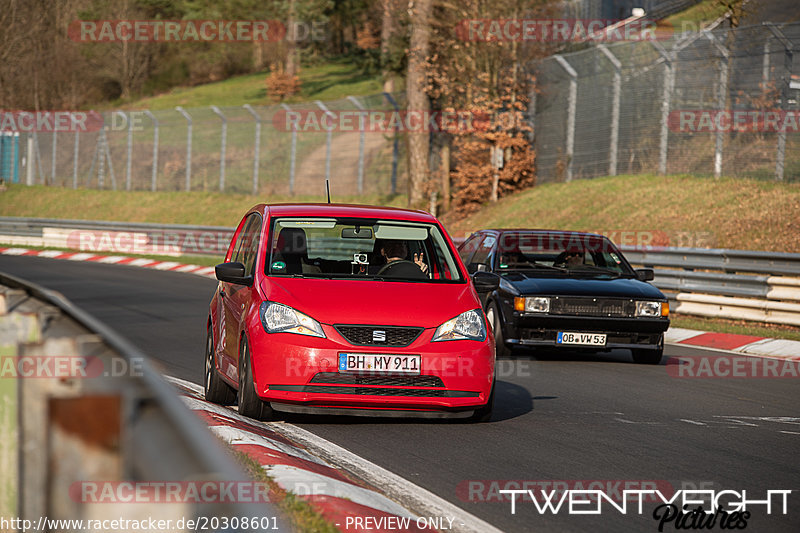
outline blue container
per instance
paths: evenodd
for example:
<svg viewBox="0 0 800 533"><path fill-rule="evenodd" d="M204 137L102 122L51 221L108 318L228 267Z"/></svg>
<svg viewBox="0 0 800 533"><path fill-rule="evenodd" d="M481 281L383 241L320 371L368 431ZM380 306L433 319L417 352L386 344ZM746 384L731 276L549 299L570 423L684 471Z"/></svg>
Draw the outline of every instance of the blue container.
<svg viewBox="0 0 800 533"><path fill-rule="evenodd" d="M19 182L19 132L0 132L0 178L8 182L15 183Z"/></svg>

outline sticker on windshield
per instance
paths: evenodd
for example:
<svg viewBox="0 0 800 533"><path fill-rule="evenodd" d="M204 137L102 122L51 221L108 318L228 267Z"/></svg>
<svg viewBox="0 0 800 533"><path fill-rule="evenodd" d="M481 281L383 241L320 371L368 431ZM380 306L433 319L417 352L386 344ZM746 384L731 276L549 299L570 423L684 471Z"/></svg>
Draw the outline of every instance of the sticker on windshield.
<svg viewBox="0 0 800 533"><path fill-rule="evenodd" d="M274 272L281 272L285 270L286 268L286 263L282 261L274 261L271 266L271 270Z"/></svg>
<svg viewBox="0 0 800 533"><path fill-rule="evenodd" d="M621 261L617 255L615 253L611 252L610 251L610 255L614 261L618 264L622 263L621 262Z"/></svg>

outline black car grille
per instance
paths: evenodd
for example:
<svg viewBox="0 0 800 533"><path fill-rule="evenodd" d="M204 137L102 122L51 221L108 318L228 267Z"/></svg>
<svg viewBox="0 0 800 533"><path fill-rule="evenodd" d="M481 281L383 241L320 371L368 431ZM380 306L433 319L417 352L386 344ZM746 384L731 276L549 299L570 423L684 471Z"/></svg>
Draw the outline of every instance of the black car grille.
<svg viewBox="0 0 800 533"><path fill-rule="evenodd" d="M397 396L432 397L444 397L448 396L448 391L437 389L390 388L372 387L350 387L319 385L306 385L301 392L312 393L343 394L358 395Z"/></svg>
<svg viewBox="0 0 800 533"><path fill-rule="evenodd" d="M442 380L437 376L414 375L406 376L383 376L361 375L347 373L329 372L319 372L311 379L310 383L321 383L341 385L363 385L393 387L444 387Z"/></svg>
<svg viewBox="0 0 800 533"><path fill-rule="evenodd" d="M367 346L381 346L402 347L410 345L421 333L424 328L414 327L380 326L361 325L334 325L335 329L349 342L354 345ZM383 332L386 340L377 340L373 332Z"/></svg>
<svg viewBox="0 0 800 533"><path fill-rule="evenodd" d="M635 301L627 299L572 297L556 297L551 299L550 308L550 313L557 315L589 316L604 317L631 317L635 316Z"/></svg>

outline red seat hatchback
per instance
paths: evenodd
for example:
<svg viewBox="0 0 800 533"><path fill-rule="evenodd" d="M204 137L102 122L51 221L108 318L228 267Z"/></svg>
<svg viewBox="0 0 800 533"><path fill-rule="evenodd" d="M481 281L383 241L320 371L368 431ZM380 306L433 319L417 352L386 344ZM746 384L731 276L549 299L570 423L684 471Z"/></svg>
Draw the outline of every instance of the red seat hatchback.
<svg viewBox="0 0 800 533"><path fill-rule="evenodd" d="M260 205L251 209L239 223L223 263L215 267L219 284L210 304L205 372L205 397L211 401L230 405L238 397L239 412L252 418L269 419L276 412L388 416L453 417L485 422L491 417L494 385L494 343L476 292L446 232L434 217L424 212L387 208L328 204Z"/></svg>

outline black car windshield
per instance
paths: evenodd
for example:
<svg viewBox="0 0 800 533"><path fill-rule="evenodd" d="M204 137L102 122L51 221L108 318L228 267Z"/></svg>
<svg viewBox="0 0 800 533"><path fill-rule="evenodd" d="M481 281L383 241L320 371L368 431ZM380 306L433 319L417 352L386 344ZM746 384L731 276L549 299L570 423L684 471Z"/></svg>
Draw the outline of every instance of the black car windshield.
<svg viewBox="0 0 800 533"><path fill-rule="evenodd" d="M265 269L267 275L311 278L419 282L425 283L446 282L464 282L453 253L439 227L433 224L391 220L300 217L275 218L271 227L271 239Z"/></svg>
<svg viewBox="0 0 800 533"><path fill-rule="evenodd" d="M606 237L591 234L538 232L518 233L501 233L496 247L495 266L498 271L534 270L538 273L550 273L579 276L634 276L635 274L624 259L620 251Z"/></svg>

